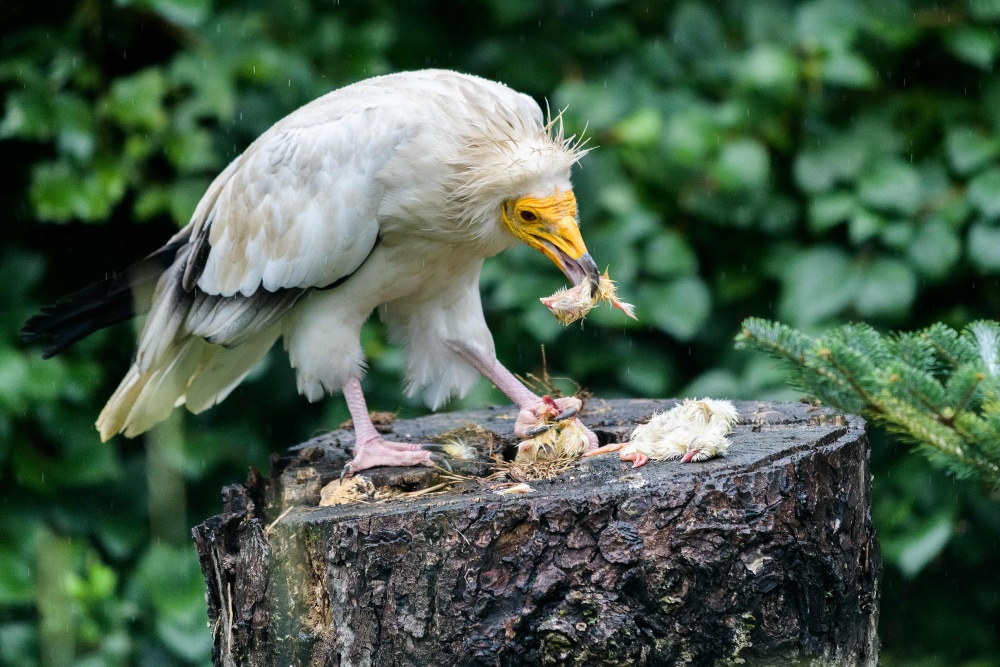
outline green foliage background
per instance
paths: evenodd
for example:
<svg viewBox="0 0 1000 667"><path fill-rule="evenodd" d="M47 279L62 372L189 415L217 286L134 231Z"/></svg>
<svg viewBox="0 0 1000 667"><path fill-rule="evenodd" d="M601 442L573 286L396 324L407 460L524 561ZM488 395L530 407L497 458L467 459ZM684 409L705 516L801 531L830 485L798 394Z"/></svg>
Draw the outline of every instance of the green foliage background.
<svg viewBox="0 0 1000 667"><path fill-rule="evenodd" d="M708 395L733 398L796 398L771 360L732 349L731 340L745 316L773 317L812 333L842 321L863 319L879 327L916 328L940 319L955 327L1000 313L1000 80L994 69L1000 45L998 0L857 0L678 2L533 0L393 1L13 0L0 7L0 216L0 663L18 665L205 664L211 652L200 575L186 532L220 508L218 490L284 448L347 417L338 399L311 406L298 397L280 351L223 405L198 418L179 415L141 440L100 444L91 424L130 361L133 332L125 325L100 333L50 362L16 343L16 331L35 308L153 250L186 219L212 176L273 122L310 99L356 79L402 69L445 66L498 79L566 111L567 125L597 146L574 176L587 245L638 308L637 325L610 311L595 311L585 326L562 329L536 299L562 285L560 274L542 256L523 247L488 262L481 286L500 357L518 372L541 371L540 343L546 346L549 373L573 378L599 395ZM946 477L876 432L873 457L876 519L887 564L880 631L886 665L1000 665L1000 499L978 486ZM400 359L373 322L364 334L372 371L367 381L372 406L416 415L420 406L401 397ZM482 384L463 405L503 400Z"/></svg>

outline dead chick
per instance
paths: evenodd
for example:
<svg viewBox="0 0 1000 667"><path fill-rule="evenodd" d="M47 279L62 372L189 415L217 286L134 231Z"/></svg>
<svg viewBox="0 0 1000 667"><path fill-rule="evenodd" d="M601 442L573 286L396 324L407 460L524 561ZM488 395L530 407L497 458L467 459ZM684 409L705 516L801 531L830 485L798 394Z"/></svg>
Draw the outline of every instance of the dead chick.
<svg viewBox="0 0 1000 667"><path fill-rule="evenodd" d="M739 417L736 409L730 401L704 398L700 400L689 399L669 410L654 414L648 423L637 426L632 432L630 442L610 444L583 455L590 456L619 450L621 460L632 461L634 469L643 465L650 459L659 460L681 459L682 463L705 460L725 454L729 446L728 437Z"/></svg>
<svg viewBox="0 0 1000 667"><path fill-rule="evenodd" d="M544 432L531 438L521 441L518 445L518 450L515 460L521 462L530 462L549 461L577 457L585 452L590 442L587 430L577 418L559 421Z"/></svg>
<svg viewBox="0 0 1000 667"><path fill-rule="evenodd" d="M630 304L621 301L617 298L615 284L609 277L607 269L600 278L596 291L593 291L590 279L586 278L574 287L562 290L540 300L555 316L564 325L568 325L586 316L599 302L604 301L623 311L626 315L633 319L637 319L634 314L634 307Z"/></svg>

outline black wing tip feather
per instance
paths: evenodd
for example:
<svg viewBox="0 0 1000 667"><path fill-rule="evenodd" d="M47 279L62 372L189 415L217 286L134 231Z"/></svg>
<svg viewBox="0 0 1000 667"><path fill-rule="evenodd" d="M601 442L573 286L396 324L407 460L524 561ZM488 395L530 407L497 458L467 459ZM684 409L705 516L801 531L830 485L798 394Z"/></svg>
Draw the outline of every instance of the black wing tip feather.
<svg viewBox="0 0 1000 667"><path fill-rule="evenodd" d="M146 312L150 304L142 302L144 297L139 296L140 303L136 303L137 293L150 292L162 273L170 267L179 249L186 244L189 234L180 233L166 245L121 273L116 273L89 285L43 308L23 325L18 337L22 343L44 345L42 356L46 359L53 357L94 332Z"/></svg>
<svg viewBox="0 0 1000 667"><path fill-rule="evenodd" d="M44 308L25 322L17 338L24 344L43 344L42 359L52 358L95 331L129 319L134 315L131 299L118 297L107 300L97 299L83 303L76 301L61 301Z"/></svg>

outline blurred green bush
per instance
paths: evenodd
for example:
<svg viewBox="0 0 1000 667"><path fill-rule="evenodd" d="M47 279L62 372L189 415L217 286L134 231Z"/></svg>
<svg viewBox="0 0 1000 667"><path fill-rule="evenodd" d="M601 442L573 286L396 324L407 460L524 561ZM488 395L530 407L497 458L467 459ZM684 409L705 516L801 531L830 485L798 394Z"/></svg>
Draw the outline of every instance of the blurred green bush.
<svg viewBox="0 0 1000 667"><path fill-rule="evenodd" d="M205 664L211 654L200 575L186 535L191 525L220 510L218 490L287 446L347 417L338 398L312 407L296 396L283 353L277 352L227 402L200 417L178 416L143 440L100 444L92 422L129 363L133 333L126 325L100 333L50 362L15 343L16 332L33 309L156 248L189 214L212 176L269 125L304 102L350 81L399 69L445 66L497 79L566 111L566 124L596 147L574 176L585 235L592 253L637 306L638 325L611 311L595 311L583 327L561 328L536 299L563 284L545 258L523 247L488 262L483 277L484 302L502 360L521 372L540 371L544 343L549 374L571 378L600 395L709 395L733 398L795 398L772 361L732 350L730 341L745 316L775 317L809 332L857 318L882 327L916 328L940 319L955 327L1000 312L1000 78L993 72L1000 46L998 1L843 0L655 3L608 0L355 1L63 0L43 4L15 0L0 8L0 152L4 165L0 199L0 451L0 663L16 665ZM1000 499L969 483L955 483L874 432L875 510L886 562L881 629L885 665L1000 664ZM400 352L387 347L377 322L365 330L372 407L419 412L399 389ZM462 405L503 400L483 383Z"/></svg>

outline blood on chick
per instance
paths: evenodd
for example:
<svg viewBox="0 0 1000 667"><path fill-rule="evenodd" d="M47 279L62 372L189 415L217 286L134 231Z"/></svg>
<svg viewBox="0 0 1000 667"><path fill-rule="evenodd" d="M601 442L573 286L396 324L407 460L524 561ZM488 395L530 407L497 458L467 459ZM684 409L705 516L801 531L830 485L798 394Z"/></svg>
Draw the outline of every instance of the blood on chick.
<svg viewBox="0 0 1000 667"><path fill-rule="evenodd" d="M739 417L736 409L730 401L704 398L700 400L689 399L669 410L654 414L648 423L637 426L632 432L630 442L607 445L584 455L589 456L619 450L621 460L632 461L634 467L640 467L650 459L657 460L681 459L682 463L701 461L724 455L730 444L728 437Z"/></svg>

